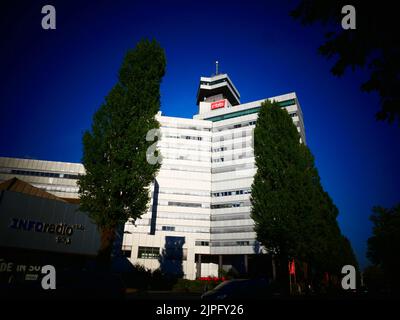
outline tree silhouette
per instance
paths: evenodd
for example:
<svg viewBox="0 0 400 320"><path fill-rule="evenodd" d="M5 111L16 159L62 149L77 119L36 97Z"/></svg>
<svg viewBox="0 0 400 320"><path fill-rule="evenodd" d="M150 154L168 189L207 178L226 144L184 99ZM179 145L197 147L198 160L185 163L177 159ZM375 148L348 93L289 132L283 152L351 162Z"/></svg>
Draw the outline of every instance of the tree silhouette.
<svg viewBox="0 0 400 320"><path fill-rule="evenodd" d="M184 274L182 262L186 259L185 254L183 247L185 241L185 237L171 236L166 236L165 242L165 246L162 250L159 260L160 266L160 270L162 274L168 277L178 278L182 278Z"/></svg>
<svg viewBox="0 0 400 320"><path fill-rule="evenodd" d="M368 246L367 257L377 266L379 266L384 273L385 280L391 287L392 291L400 292L400 282L398 274L400 267L400 258L399 254L400 250L400 203L398 205L392 208L374 207L370 219L373 223L373 235L368 240Z"/></svg>
<svg viewBox="0 0 400 320"><path fill-rule="evenodd" d="M336 61L331 70L334 76L340 76L349 68L353 69L362 68L369 74L369 78L361 86L362 91L370 92L375 91L381 96L381 108L376 114L377 120L386 120L390 123L398 121L400 126L400 38L398 32L398 12L393 1L383 1L377 2L357 0L351 2L356 11L356 29L345 30L340 26L343 17L342 10L343 6L348 5L348 1L340 0L304 0L290 13L294 18L299 20L304 25L320 22L324 25L330 25L330 31L326 33L326 42L319 47L319 52L327 58L336 57Z"/></svg>

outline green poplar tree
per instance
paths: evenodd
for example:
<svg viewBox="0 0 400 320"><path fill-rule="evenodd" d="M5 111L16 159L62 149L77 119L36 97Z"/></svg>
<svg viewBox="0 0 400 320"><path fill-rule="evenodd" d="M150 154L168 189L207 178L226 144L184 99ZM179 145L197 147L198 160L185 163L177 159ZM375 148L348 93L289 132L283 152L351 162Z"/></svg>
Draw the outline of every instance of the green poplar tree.
<svg viewBox="0 0 400 320"><path fill-rule="evenodd" d="M147 163L146 152L153 141L146 141L146 136L149 130L159 128L159 124L155 117L160 107L160 83L165 73L166 61L164 51L156 41L142 40L137 44L136 48L128 51L119 71L117 84L113 87L102 105L94 115L91 130L84 133L83 140L83 155L82 162L85 168L86 174L81 176L78 181L81 209L86 212L97 225L100 232L101 242L98 254L99 263L105 265L109 264L117 227L129 219L135 220L146 212L150 200L149 187L155 177L160 165Z"/></svg>
<svg viewBox="0 0 400 320"><path fill-rule="evenodd" d="M262 103L254 133L254 152L257 169L252 186L251 198L252 208L252 217L255 222L255 229L257 238L268 251L279 258L278 278L285 283L287 277L287 266L289 257L296 257L303 246L302 239L302 225L300 209L302 205L299 201L301 194L299 190L304 183L299 140L300 136L289 115L276 102L266 101Z"/></svg>
<svg viewBox="0 0 400 320"><path fill-rule="evenodd" d="M288 278L288 260L294 258L309 263L321 272L327 271L339 274L343 253L353 262L351 247L348 242L343 240L337 221L338 210L327 193L323 190L313 157L308 147L300 142L300 136L288 113L275 102L265 101L261 106L254 132L254 153L257 170L252 186L251 200L252 204L252 217L255 222L255 229L257 238L270 253L278 257L280 266L278 276L284 285Z"/></svg>

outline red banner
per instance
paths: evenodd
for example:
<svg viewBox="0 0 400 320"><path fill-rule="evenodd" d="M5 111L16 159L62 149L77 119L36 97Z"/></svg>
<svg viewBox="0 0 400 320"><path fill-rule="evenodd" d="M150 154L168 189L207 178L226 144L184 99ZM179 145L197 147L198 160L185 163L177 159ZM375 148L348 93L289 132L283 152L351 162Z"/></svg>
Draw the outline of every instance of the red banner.
<svg viewBox="0 0 400 320"><path fill-rule="evenodd" d="M211 105L211 110L212 110L220 108L224 108L225 106L225 100L218 100L220 101L212 102Z"/></svg>
<svg viewBox="0 0 400 320"><path fill-rule="evenodd" d="M295 273L295 263L294 258L291 263L289 260L289 273L290 275L294 275Z"/></svg>

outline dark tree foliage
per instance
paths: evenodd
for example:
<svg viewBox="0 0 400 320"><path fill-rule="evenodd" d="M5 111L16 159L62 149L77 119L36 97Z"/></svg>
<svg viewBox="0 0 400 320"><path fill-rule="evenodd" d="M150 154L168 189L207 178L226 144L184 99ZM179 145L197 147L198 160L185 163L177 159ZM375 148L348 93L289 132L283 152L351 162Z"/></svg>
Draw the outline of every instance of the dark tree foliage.
<svg viewBox="0 0 400 320"><path fill-rule="evenodd" d="M159 168L159 164L155 165L149 164L146 159L146 151L153 141L146 141L146 135L149 130L160 127L155 117L160 107L160 84L165 71L166 62L164 51L156 41L143 40L137 44L136 48L129 51L125 57L119 72L117 84L113 87L102 105L94 115L91 130L84 133L83 140L83 156L82 160L86 173L79 178L80 205L82 210L88 213L98 227L101 235L101 244L98 256L99 260L102 264L108 264L117 226L130 218L134 220L141 216L146 210L150 199L149 188Z"/></svg>
<svg viewBox="0 0 400 320"><path fill-rule="evenodd" d="M370 219L373 223L373 235L368 240L368 247L367 256L372 262L383 270L386 282L390 284L393 290L400 291L400 282L398 273L400 269L400 204L399 204L392 208L374 207Z"/></svg>
<svg viewBox="0 0 400 320"><path fill-rule="evenodd" d="M358 266L350 244L347 239L342 236L336 220L338 214L338 210L329 196L322 188L318 172L315 166L313 157L307 146L300 142L300 136L288 113L275 102L266 101L262 104L254 133L254 151L257 170L253 181L251 197L252 207L252 217L255 222L255 229L258 239L269 252L279 257L281 268L281 277L287 274L287 259L295 258L308 263L314 268L322 272L328 271L339 275L343 264L352 264Z"/></svg>
<svg viewBox="0 0 400 320"><path fill-rule="evenodd" d="M298 211L299 183L301 183L301 170L297 169L300 165L299 135L290 118L280 108L277 104L266 101L262 105L254 132L254 151L257 170L252 187L252 217L255 222L255 231L260 242L268 249L279 255L296 255L299 249L301 233Z"/></svg>
<svg viewBox="0 0 400 320"><path fill-rule="evenodd" d="M383 271L381 267L375 265L371 265L371 266L366 267L363 273L363 275L364 283L370 293L374 294L378 293L382 293L386 290L387 286L385 278Z"/></svg>
<svg viewBox="0 0 400 320"><path fill-rule="evenodd" d="M362 91L370 92L375 91L381 96L381 107L375 116L379 120L386 120L391 123L397 121L400 125L400 40L398 22L398 11L394 1L382 1L378 2L357 0L349 2L342 0L302 0L298 6L290 14L304 25L320 22L330 26L331 30L326 33L326 42L319 48L319 52L328 58L335 57L336 61L331 71L336 76L342 75L349 67L353 69L362 68L366 70L369 77L361 86ZM344 16L341 12L343 6L350 4L356 8L356 30L344 30L341 26L341 21Z"/></svg>

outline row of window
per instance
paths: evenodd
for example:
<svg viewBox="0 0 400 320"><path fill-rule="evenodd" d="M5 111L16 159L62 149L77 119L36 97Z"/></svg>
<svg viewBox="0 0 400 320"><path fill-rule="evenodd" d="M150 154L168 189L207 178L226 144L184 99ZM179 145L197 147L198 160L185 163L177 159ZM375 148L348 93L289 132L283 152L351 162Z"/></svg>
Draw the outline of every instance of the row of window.
<svg viewBox="0 0 400 320"><path fill-rule="evenodd" d="M201 131L207 131L207 132L211 131L211 128L201 127L190 126L178 125L174 126L167 124L162 124L162 128L180 129L192 130Z"/></svg>
<svg viewBox="0 0 400 320"><path fill-rule="evenodd" d="M225 143L224 146L219 147L215 148L212 149L211 152L221 152L229 150L232 151L241 149L252 148L249 150L252 150L253 146L253 141L251 140L239 141L235 141L231 140L229 143Z"/></svg>
<svg viewBox="0 0 400 320"><path fill-rule="evenodd" d="M188 220L213 221L223 221L242 220L246 220L251 219L250 214L248 213L231 214L227 214L211 215L211 217L208 215L201 215L182 213L163 213L157 215L157 218L162 219L170 219L177 220L175 219ZM150 219L143 218L137 220L133 225L140 226L146 226L150 225ZM162 226L161 229L163 231L175 231L175 226Z"/></svg>
<svg viewBox="0 0 400 320"><path fill-rule="evenodd" d="M174 213L168 212L160 212L162 213L157 213L157 218L164 219L176 219L189 220L193 220L210 221L210 216L205 214L196 214L184 213L180 213L172 212Z"/></svg>
<svg viewBox="0 0 400 320"><path fill-rule="evenodd" d="M224 221L235 220L239 220L250 219L250 214L248 213L240 213L236 214L225 214L211 215L210 221Z"/></svg>
<svg viewBox="0 0 400 320"><path fill-rule="evenodd" d="M208 162L211 160L209 159L211 158L198 155L191 155L179 154L179 152L175 153L162 153L161 151L163 158L163 159L180 160L194 161L201 162Z"/></svg>
<svg viewBox="0 0 400 320"><path fill-rule="evenodd" d="M212 193L212 197L220 197L227 196L238 195L249 194L251 193L251 189L242 189L238 190L228 191L220 192L216 192Z"/></svg>
<svg viewBox="0 0 400 320"><path fill-rule="evenodd" d="M158 259L160 255L160 248L158 247L143 247L139 246L138 251L138 258L143 259Z"/></svg>
<svg viewBox="0 0 400 320"><path fill-rule="evenodd" d="M195 136L184 136L169 134L168 134L164 137L168 138L181 139L191 140L195 140L202 141L203 139L203 137ZM208 141L210 140L206 140L204 141Z"/></svg>
<svg viewBox="0 0 400 320"><path fill-rule="evenodd" d="M54 185L56 186L47 186L32 184L36 187L48 192L50 191L55 192L75 193L76 193L80 190L79 189L78 187L60 186Z"/></svg>
<svg viewBox="0 0 400 320"><path fill-rule="evenodd" d="M200 240L195 242L195 246L210 246L214 247L229 246L246 246L255 245L257 242L248 240L226 241L214 241L212 242ZM162 254L165 259L172 260L187 260L187 249L179 247L168 247L162 250ZM138 251L138 259L159 259L161 255L160 252L160 247L151 247L139 246ZM132 256L131 255L131 248L123 248L123 254L128 257Z"/></svg>
<svg viewBox="0 0 400 320"><path fill-rule="evenodd" d="M182 189L170 189L162 188L159 192L159 193L166 194L182 195L201 196L209 196L209 192L205 191L188 190Z"/></svg>
<svg viewBox="0 0 400 320"><path fill-rule="evenodd" d="M214 132L220 132L233 129L256 125L256 120L255 120L244 123L242 123L231 125L229 126L216 129L217 131L214 130ZM199 140L203 140L198 137L180 136L176 135L167 135L167 137L181 139L188 139ZM191 129L201 131L199 130L205 131L209 131L212 129L208 128L199 129L195 127L179 127L179 129ZM289 114L293 119L293 117L297 117L299 115L295 112ZM259 107L258 106L257 110L253 110L253 112L245 113L248 114L254 113L258 111ZM162 127L169 128L174 128L176 127L164 126Z"/></svg>
<svg viewBox="0 0 400 320"><path fill-rule="evenodd" d="M216 158L212 159L212 163L220 163L225 161L233 161L248 158L252 158L254 157L253 153L245 152L240 154L234 155L233 154L230 158L232 159L225 159L225 157Z"/></svg>
<svg viewBox="0 0 400 320"><path fill-rule="evenodd" d="M219 197L237 195L250 194L251 192L251 188L245 188L247 189L242 189L226 191L214 192L210 193L206 191L189 191L174 189L162 189L158 192L161 194L184 195L195 196L207 196L211 195L211 197ZM169 205L180 206L193 207L193 206L197 208L198 204L189 203L177 202L169 202Z"/></svg>
<svg viewBox="0 0 400 320"><path fill-rule="evenodd" d="M58 173L51 172L35 171L13 169L4 173L19 175L35 176L44 177L62 178L69 179L78 179L80 175L76 174L72 174Z"/></svg>
<svg viewBox="0 0 400 320"><path fill-rule="evenodd" d="M208 152L212 150L208 147L209 146L198 144L187 144L185 143L179 144L175 142L173 143L168 143L162 140L158 146L161 150L162 153L162 149L171 150L178 150L176 151L178 154L179 150L183 150L187 151L189 150L201 152Z"/></svg>
<svg viewBox="0 0 400 320"><path fill-rule="evenodd" d="M222 147L216 148L212 148L212 152L217 152L226 151L227 149L228 148L224 146Z"/></svg>
<svg viewBox="0 0 400 320"><path fill-rule="evenodd" d="M215 204L211 205L211 209L216 209L229 208L242 207L246 205L246 203L244 202L233 202L235 203L231 203Z"/></svg>
<svg viewBox="0 0 400 320"><path fill-rule="evenodd" d="M212 247L216 247L233 246L247 246L254 245L255 243L254 241L242 240L238 241L219 241L221 242L214 241L211 244Z"/></svg>
<svg viewBox="0 0 400 320"><path fill-rule="evenodd" d="M221 115L208 118L204 119L206 120L213 121L213 122L220 121L224 120L238 117L255 113L258 113L260 106L259 107L255 107L250 109L243 110Z"/></svg>
<svg viewBox="0 0 400 320"><path fill-rule="evenodd" d="M168 155L175 156L177 153L178 155L182 152L180 150L188 151L209 152L217 152L226 151L228 150L227 146L223 146L215 148L203 147L205 146L197 145L192 146L186 145L180 146L168 144L163 144L159 146L159 147L164 158L168 158L170 156ZM252 145L243 141L238 141L240 142L235 142L229 145L230 149L233 150L238 149L245 148ZM165 152L169 150L169 153ZM173 149L174 153L171 152ZM162 150L165 149L165 151ZM217 142L219 141L214 141Z"/></svg>
<svg viewBox="0 0 400 320"><path fill-rule="evenodd" d="M209 246L209 241L195 241L195 246Z"/></svg>
<svg viewBox="0 0 400 320"><path fill-rule="evenodd" d="M200 203L191 203L179 202L169 201L168 204L168 206L172 206L185 207L202 207L202 204Z"/></svg>
<svg viewBox="0 0 400 320"><path fill-rule="evenodd" d="M162 254L163 258L164 258L168 260L187 260L187 249L185 248L173 247L168 247L163 250ZM160 247L145 247L139 246L138 251L138 258L141 259L157 259L161 258L160 249Z"/></svg>
<svg viewBox="0 0 400 320"><path fill-rule="evenodd" d="M244 153L236 154L237 155L232 154L226 160L225 157L213 158L203 157L194 155L190 155L168 154L163 155L163 159L178 160L194 161L199 162L207 162L211 161L213 163L218 163L226 161L237 160L254 157L253 153L251 152L242 152ZM223 146L224 150L220 151L224 151L228 149L224 147ZM232 151L234 150L233 148Z"/></svg>
<svg viewBox="0 0 400 320"><path fill-rule="evenodd" d="M166 170L180 171L197 172L210 173L209 168L205 167L184 166L183 166L164 165L161 167Z"/></svg>
<svg viewBox="0 0 400 320"><path fill-rule="evenodd" d="M200 154L186 154L185 151L179 152L180 151L172 153L170 152L164 152L164 154L161 150L161 153L164 159L179 160L197 161L202 162L209 162L210 160L210 158L205 156L201 156Z"/></svg>
<svg viewBox="0 0 400 320"><path fill-rule="evenodd" d="M253 108L234 112L213 117L207 118L204 120L209 120L215 122L224 120L238 117L255 113L259 113L258 112L261 107L262 106L258 106ZM294 99L291 99L287 100L278 102L279 106L281 107L285 107L296 104L296 100Z"/></svg>
<svg viewBox="0 0 400 320"><path fill-rule="evenodd" d="M251 219L250 213L246 213L232 214L227 214L211 215L211 217L208 215L201 215L181 213L168 213L158 214L156 218L163 219L170 219L177 220L175 219L188 220L213 221L224 221L243 220L247 220ZM146 226L150 225L150 219L143 218L135 221L134 226ZM163 231L176 231L175 226L162 226L161 229Z"/></svg>
<svg viewBox="0 0 400 320"><path fill-rule="evenodd" d="M222 132L222 131L229 130L237 128L245 127L254 125L256 124L256 120L248 122L245 123L237 124L225 127L218 128L218 132ZM216 132L217 132L217 131L213 131Z"/></svg>
<svg viewBox="0 0 400 320"><path fill-rule="evenodd" d="M204 227L184 226L162 226L155 229L158 231L171 231L189 233L210 233L210 228L208 227Z"/></svg>
<svg viewBox="0 0 400 320"><path fill-rule="evenodd" d="M255 167L254 163L246 163L244 164L238 164L240 165L235 164L231 165L223 166L211 169L211 173L223 173L235 171L238 171L250 169L256 168Z"/></svg>
<svg viewBox="0 0 400 320"><path fill-rule="evenodd" d="M250 131L240 131L242 132L238 132L229 134L225 134L225 136L214 137L212 138L212 142L221 142L235 139L244 138L252 135L252 132Z"/></svg>

